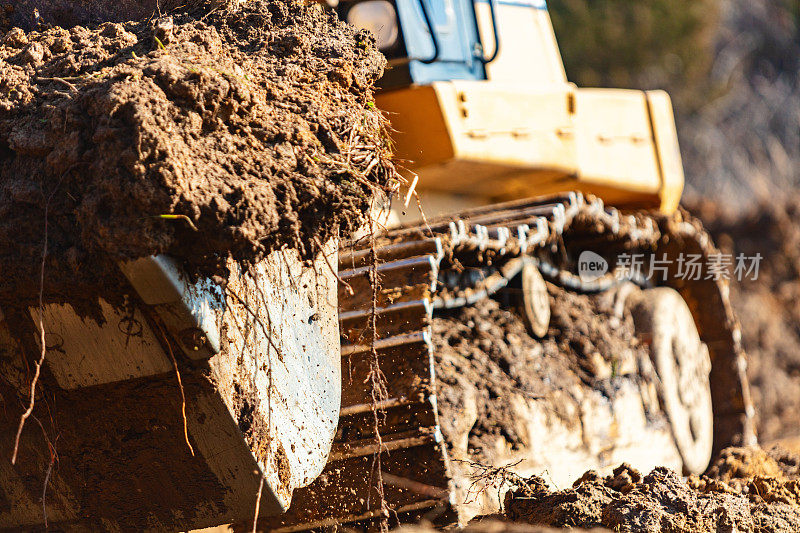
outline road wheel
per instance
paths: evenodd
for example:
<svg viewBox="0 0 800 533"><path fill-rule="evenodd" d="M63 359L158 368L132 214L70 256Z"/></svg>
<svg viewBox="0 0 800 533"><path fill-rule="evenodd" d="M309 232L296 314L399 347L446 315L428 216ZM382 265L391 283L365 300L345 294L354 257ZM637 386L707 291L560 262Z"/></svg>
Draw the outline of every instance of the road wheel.
<svg viewBox="0 0 800 533"><path fill-rule="evenodd" d="M657 374L657 387L662 405L670 422L677 447L682 458L685 473L702 473L706 468L711 456L713 441L713 412L709 377L711 366L708 348L701 340L690 310L678 292L670 288L661 287L637 292L629 296L627 303L633 314L637 336L649 345L651 358Z"/></svg>
<svg viewBox="0 0 800 533"><path fill-rule="evenodd" d="M530 333L537 338L542 338L547 334L551 315L549 298L545 281L533 261L526 261L519 276L519 282L522 296L518 300L518 306Z"/></svg>

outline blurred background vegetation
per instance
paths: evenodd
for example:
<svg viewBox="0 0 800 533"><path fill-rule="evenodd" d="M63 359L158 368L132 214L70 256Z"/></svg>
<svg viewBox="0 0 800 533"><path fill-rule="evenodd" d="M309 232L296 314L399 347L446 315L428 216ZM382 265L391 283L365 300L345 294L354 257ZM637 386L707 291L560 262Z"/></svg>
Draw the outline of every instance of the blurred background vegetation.
<svg viewBox="0 0 800 533"><path fill-rule="evenodd" d="M681 104L692 106L699 90L708 80L708 74L712 61L715 30L719 22L719 0L695 0L691 2L668 0L551 0L550 5L551 16L558 35L566 70L571 80L582 86L641 88L661 87L668 89Z"/></svg>
<svg viewBox="0 0 800 533"><path fill-rule="evenodd" d="M722 196L736 208L800 186L800 0L550 0L548 4L569 79L582 86L667 89L673 97L687 176L687 199Z"/></svg>

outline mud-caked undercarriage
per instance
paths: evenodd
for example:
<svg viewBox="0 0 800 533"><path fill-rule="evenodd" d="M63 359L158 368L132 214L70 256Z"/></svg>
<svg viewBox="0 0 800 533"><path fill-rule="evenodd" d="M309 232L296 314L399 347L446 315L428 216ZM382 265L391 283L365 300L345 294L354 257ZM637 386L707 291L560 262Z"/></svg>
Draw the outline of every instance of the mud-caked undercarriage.
<svg viewBox="0 0 800 533"><path fill-rule="evenodd" d="M641 212L622 213L575 192L481 208L418 225L401 227L347 246L340 253L339 293L342 346L343 403L335 445L325 472L316 482L296 494L290 512L269 526L293 530L356 523L368 525L384 517L401 522L424 518L436 522L452 522L488 510L500 495L470 498L492 480L475 481L468 445L455 442L452 420L441 421L436 399L450 384L439 383L431 320L492 297L518 312L532 338L547 337L550 314L547 286L577 293L607 293L612 312L633 316L637 339L650 356L612 369L615 375L629 375L637 387L621 388L608 400L585 399L609 418L592 422L606 433L583 427L583 436L604 443L604 447L555 439L539 449L534 444L496 457L492 468L508 465L520 474L545 473L562 484L589 468L638 459L642 465L670 464L691 473L704 470L713 450L752 439L749 392L744 378L745 360L724 277L704 270L691 281L677 271L681 254L699 255L706 265L717 251L697 221L684 214L650 216ZM612 267L604 274L578 276L578 256L587 250ZM646 269L618 268L631 256L660 260L663 275L649 277ZM553 434L553 427L542 427L539 438L546 442ZM514 402L515 391L509 391L508 402Z"/></svg>

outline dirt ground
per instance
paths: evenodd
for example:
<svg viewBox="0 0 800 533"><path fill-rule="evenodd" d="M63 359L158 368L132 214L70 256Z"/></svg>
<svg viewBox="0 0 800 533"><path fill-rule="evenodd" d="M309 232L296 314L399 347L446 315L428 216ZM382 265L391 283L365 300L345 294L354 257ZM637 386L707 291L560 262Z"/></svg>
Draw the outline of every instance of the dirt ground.
<svg viewBox="0 0 800 533"><path fill-rule="evenodd" d="M674 532L759 531L782 532L797 531L800 526L800 491L797 466L800 458L780 449L726 449L714 463L706 475L685 480L667 468L657 468L645 476L626 465L621 465L609 476L603 477L589 471L570 488L562 491L550 491L542 478L531 478L506 496L505 515L508 520L553 526L606 527L615 531L634 532Z"/></svg>
<svg viewBox="0 0 800 533"><path fill-rule="evenodd" d="M101 293L107 297L117 283L115 261L166 252L184 261L193 274L226 276L225 263L230 256L246 266L281 247L297 248L306 259L314 255L328 238L353 231L363 221L374 194L395 179L384 132L384 119L372 102L372 84L382 73L385 62L369 35L343 24L332 14L290 0L253 0L237 11L215 10L198 19L196 11L140 21L60 28L44 24L29 33L15 27L0 37L0 270L3 274L0 297L5 306L29 304L38 299L40 266L46 241L45 300L76 302L76 294L89 303Z"/></svg>
<svg viewBox="0 0 800 533"><path fill-rule="evenodd" d="M667 468L656 468L646 476L625 464L621 465L610 475L603 477L592 471L587 472L568 489L553 492L543 478L518 479L516 488L506 494L503 513L477 518L461 531L472 533L550 533L555 531L656 533L755 532L785 533L798 531L800 527L800 456L779 448L764 449L755 448L728 448L713 462L706 475L683 478ZM434 530L425 526L400 528L406 533L422 533Z"/></svg>
<svg viewBox="0 0 800 533"><path fill-rule="evenodd" d="M555 533L565 531L561 528L555 528L539 525L509 522L501 519L491 518L474 522L461 530L465 533ZM437 530L427 525L423 524L422 525L404 526L395 530L398 533L433 533ZM608 533L610 530L603 528L593 528L590 530L582 528L570 528L569 531L573 533Z"/></svg>
<svg viewBox="0 0 800 533"><path fill-rule="evenodd" d="M472 533L549 533L557 531L593 532L597 533L610 531L652 533L677 532L795 532L800 527L800 456L776 447L767 450L754 448L726 448L713 463L705 476L692 476L686 479L665 468L658 468L645 475L623 463L611 475L603 477L591 471L586 473L569 489L557 491L550 490L545 480L537 477L517 481L517 487L506 495L504 511L500 514L475 519L462 531ZM401 528L406 533L421 533L434 530L423 526Z"/></svg>

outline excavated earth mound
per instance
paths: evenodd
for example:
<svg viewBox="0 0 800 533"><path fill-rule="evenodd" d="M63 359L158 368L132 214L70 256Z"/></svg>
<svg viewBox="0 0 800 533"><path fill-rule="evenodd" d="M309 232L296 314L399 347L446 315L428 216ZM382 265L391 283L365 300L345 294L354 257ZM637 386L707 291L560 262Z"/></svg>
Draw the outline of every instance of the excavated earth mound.
<svg viewBox="0 0 800 533"><path fill-rule="evenodd" d="M592 471L587 472L567 490L551 491L544 479L537 477L517 481L517 487L506 494L504 512L490 517L477 518L461 531L465 533L547 533L559 531L626 532L660 533L665 532L695 533L716 532L795 532L800 528L800 492L797 487L800 476L800 457L780 448L763 449L758 447L728 448L720 453L703 476L691 476L687 481L667 468L657 468L645 477L626 463L617 467L611 475L603 477ZM422 526L400 528L405 533L427 533L435 530Z"/></svg>
<svg viewBox="0 0 800 533"><path fill-rule="evenodd" d="M668 468L657 468L645 476L629 466L624 464L615 469L612 475L603 477L592 471L587 472L567 490L551 491L543 479L534 476L505 496L505 518L513 521L561 527L606 527L614 531L631 532L707 532L728 531L751 532L782 532L797 531L800 527L800 492L797 479L797 457L791 458L782 450L725 449L706 475L685 480Z"/></svg>
<svg viewBox="0 0 800 533"><path fill-rule="evenodd" d="M228 257L248 266L274 250L291 246L310 259L330 237L351 232L362 223L375 193L396 180L384 131L385 120L373 104L371 87L382 73L385 61L368 33L355 30L321 9L285 0L253 0L238 10L216 9L199 16L196 10L140 21L65 28L40 26L37 32L13 28L0 37L0 273L0 302L27 306L38 299L43 252L45 301L94 302L100 294L109 299L117 282L115 261L167 252L183 261L191 275L225 275Z"/></svg>

